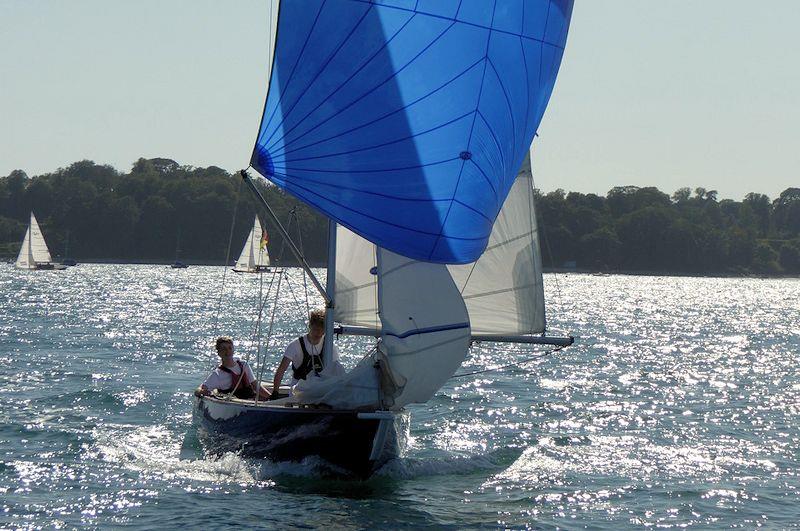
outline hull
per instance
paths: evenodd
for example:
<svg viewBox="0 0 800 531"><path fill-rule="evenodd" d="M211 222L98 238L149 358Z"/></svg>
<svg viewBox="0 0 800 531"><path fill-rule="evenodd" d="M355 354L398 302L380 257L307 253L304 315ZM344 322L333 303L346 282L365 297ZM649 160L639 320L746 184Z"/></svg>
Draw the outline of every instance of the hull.
<svg viewBox="0 0 800 531"><path fill-rule="evenodd" d="M195 417L198 421L200 439L211 453L240 452L244 457L265 458L275 461L288 461L299 462L309 456L317 456L349 475L365 478L386 461L400 454L394 415L387 412L363 413L351 410L339 410L271 405L267 402L256 405L250 400L226 400L214 397L202 397L195 400Z"/></svg>
<svg viewBox="0 0 800 531"><path fill-rule="evenodd" d="M275 269L271 266L258 266L252 269L239 269L233 268L232 271L239 273L252 273L279 272L279 270Z"/></svg>
<svg viewBox="0 0 800 531"><path fill-rule="evenodd" d="M36 263L34 267L22 268L18 269L39 270L64 270L68 267L62 264L50 263Z"/></svg>

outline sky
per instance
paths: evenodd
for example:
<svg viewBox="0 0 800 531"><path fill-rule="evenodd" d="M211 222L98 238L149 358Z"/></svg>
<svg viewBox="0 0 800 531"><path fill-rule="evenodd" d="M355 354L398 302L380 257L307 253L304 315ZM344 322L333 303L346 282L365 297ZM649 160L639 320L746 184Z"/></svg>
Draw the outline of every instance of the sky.
<svg viewBox="0 0 800 531"><path fill-rule="evenodd" d="M576 0L568 42L559 77L535 144L533 161L535 184L545 192L558 189L603 195L615 185L654 186L669 194L681 187L716 189L720 198L741 199L750 191L774 197L788 187L800 187L800 4L797 0ZM0 0L0 177L20 168L33 177L86 158L127 172L138 157L165 157L193 166L217 165L232 172L247 166L265 100L269 44L270 0L213 1L209 0Z"/></svg>

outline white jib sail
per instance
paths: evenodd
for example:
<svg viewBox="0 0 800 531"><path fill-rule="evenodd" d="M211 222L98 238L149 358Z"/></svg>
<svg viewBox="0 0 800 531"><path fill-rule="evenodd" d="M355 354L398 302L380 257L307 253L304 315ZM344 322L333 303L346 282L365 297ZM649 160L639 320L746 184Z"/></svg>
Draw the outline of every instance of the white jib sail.
<svg viewBox="0 0 800 531"><path fill-rule="evenodd" d="M380 349L384 361L383 402L387 408L397 410L410 403L425 403L454 374L465 358L471 337L467 309L445 265L416 261L380 248L377 252L378 264L378 293L382 326Z"/></svg>
<svg viewBox="0 0 800 531"><path fill-rule="evenodd" d="M37 263L51 263L52 259L49 251L38 223L33 213L31 212L30 223L27 231L17 260L15 264L17 268L31 269L35 269Z"/></svg>
<svg viewBox="0 0 800 531"><path fill-rule="evenodd" d="M270 262L266 245L261 246L262 238L262 227L256 215L253 227L250 232L239 257L234 267L236 271L256 271L258 267L268 267Z"/></svg>
<svg viewBox="0 0 800 531"><path fill-rule="evenodd" d="M478 261L464 265L448 266L451 275L463 297L468 311L473 334L515 336L543 333L545 326L545 314L540 251L533 199L533 191L530 158L526 157L513 186L495 222L487 249ZM337 233L336 307L334 316L338 322L349 325L367 327L379 330L380 324L377 318L377 278L369 272L376 264L376 249L373 244L340 226Z"/></svg>

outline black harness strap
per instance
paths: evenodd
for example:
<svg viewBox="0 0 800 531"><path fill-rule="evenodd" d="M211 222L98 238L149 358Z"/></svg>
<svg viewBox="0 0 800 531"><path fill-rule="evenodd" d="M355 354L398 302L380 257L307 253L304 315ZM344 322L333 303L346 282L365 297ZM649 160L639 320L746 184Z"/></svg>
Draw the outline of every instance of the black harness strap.
<svg viewBox="0 0 800 531"><path fill-rule="evenodd" d="M292 362L292 367L293 375L296 380L306 379L306 377L312 370L318 375L323 369L323 361L324 343L322 350L317 354L309 354L303 336L298 338L303 354L303 359L300 367L295 367L294 362Z"/></svg>
<svg viewBox="0 0 800 531"><path fill-rule="evenodd" d="M232 387L226 390L220 390L224 393L233 393L235 397L242 399L247 399L254 398L255 395L250 386L250 383L247 377L243 363L236 359L240 369L240 373L236 373L230 369L221 365L220 364L219 369L232 375Z"/></svg>

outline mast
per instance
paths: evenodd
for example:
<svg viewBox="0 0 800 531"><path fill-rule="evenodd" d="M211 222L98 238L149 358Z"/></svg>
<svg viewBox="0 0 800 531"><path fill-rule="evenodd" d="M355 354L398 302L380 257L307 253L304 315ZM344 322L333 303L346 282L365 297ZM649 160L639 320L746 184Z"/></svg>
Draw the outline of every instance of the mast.
<svg viewBox="0 0 800 531"><path fill-rule="evenodd" d="M336 263L336 228L337 224L331 219L329 219L328 226L328 240L327 273L326 290L331 300L326 304L325 321L325 331L323 349L323 367L328 367L332 359L332 355L334 328L335 281Z"/></svg>

